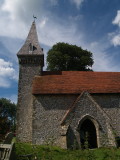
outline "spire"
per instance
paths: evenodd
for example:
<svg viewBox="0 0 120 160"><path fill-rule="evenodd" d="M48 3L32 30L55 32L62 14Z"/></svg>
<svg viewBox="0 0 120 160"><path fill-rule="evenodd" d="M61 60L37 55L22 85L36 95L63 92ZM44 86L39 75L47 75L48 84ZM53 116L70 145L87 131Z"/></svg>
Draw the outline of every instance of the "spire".
<svg viewBox="0 0 120 160"><path fill-rule="evenodd" d="M24 44L17 54L18 55L43 55L43 52L39 44L38 38L37 34L35 21L33 21L33 22L28 35L26 40Z"/></svg>

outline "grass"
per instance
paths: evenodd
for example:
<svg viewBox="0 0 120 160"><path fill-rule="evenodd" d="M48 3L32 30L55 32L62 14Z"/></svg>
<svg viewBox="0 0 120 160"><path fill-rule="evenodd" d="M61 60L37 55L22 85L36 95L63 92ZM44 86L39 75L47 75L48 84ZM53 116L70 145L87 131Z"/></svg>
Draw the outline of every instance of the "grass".
<svg viewBox="0 0 120 160"><path fill-rule="evenodd" d="M40 145L42 146L37 145L33 145L25 143L16 143L16 160L27 160L27 157L21 157L18 155L27 155L31 154L32 158L32 160L120 160L120 149L112 148L102 148L91 150L70 150L62 149L58 147L54 146L46 146Z"/></svg>

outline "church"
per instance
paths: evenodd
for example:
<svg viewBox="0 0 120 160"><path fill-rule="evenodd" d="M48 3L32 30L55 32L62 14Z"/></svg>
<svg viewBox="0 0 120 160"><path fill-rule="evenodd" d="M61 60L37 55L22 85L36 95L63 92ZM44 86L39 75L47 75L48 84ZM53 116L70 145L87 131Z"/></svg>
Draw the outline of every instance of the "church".
<svg viewBox="0 0 120 160"><path fill-rule="evenodd" d="M49 71L43 71L44 61L44 55L43 50L40 46L38 39L35 21L34 21L31 26L29 33L26 40L24 44L17 54L18 59L19 63L19 78L18 91L17 126L17 137L18 141L23 142L29 142L35 144L42 144L51 143L55 145L59 146L63 148L85 148L86 142L89 148L97 148L107 146L120 146L120 78L120 72L113 72L71 71L59 71L55 72Z"/></svg>

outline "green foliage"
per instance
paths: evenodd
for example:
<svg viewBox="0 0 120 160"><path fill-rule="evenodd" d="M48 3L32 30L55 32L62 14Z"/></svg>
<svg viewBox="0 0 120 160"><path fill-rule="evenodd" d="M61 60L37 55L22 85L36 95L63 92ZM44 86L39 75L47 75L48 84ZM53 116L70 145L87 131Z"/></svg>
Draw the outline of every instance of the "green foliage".
<svg viewBox="0 0 120 160"><path fill-rule="evenodd" d="M96 160L97 158L97 156L96 156L94 151L92 150L87 149L83 151L85 159L88 160Z"/></svg>
<svg viewBox="0 0 120 160"><path fill-rule="evenodd" d="M89 137L88 132L86 132L84 145L83 148L88 149L89 149L89 145L88 138Z"/></svg>
<svg viewBox="0 0 120 160"><path fill-rule="evenodd" d="M120 160L120 149L112 148L101 148L92 150L88 149L82 150L70 150L62 149L58 147L54 146L43 146L35 145L24 143L16 143L16 156L17 154L16 160L27 160L27 158L20 158L19 154L20 155L24 155L31 154L32 156L32 160L66 160Z"/></svg>
<svg viewBox="0 0 120 160"><path fill-rule="evenodd" d="M95 154L97 156L97 160L120 160L120 149L112 148L113 147L109 148L104 148L96 149Z"/></svg>
<svg viewBox="0 0 120 160"><path fill-rule="evenodd" d="M15 127L16 111L16 104L13 103L9 100L5 98L0 98L0 137L3 137L7 132L11 131L15 131Z"/></svg>
<svg viewBox="0 0 120 160"><path fill-rule="evenodd" d="M55 141L55 140L54 136L50 136L46 139L45 144L45 145L49 146L53 146L53 145Z"/></svg>
<svg viewBox="0 0 120 160"><path fill-rule="evenodd" d="M56 71L87 71L91 70L90 67L92 67L93 63L92 53L86 50L83 50L82 48L75 45L71 45L67 43L57 43L48 51L47 62L48 65L47 70Z"/></svg>

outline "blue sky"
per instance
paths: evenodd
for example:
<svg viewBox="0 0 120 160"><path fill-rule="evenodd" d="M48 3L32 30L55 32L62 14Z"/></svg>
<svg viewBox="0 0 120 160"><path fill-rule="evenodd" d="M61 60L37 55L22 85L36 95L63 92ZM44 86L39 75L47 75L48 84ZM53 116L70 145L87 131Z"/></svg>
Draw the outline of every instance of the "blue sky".
<svg viewBox="0 0 120 160"><path fill-rule="evenodd" d="M120 8L120 0L0 0L0 64L0 97L4 97L10 99L16 103L17 101L18 70L18 63L16 54L23 44L26 38L33 20L33 13L37 18L36 22L38 33L39 41L41 46L44 50L45 58L47 53L47 52L55 43L60 42L66 42L71 44L75 44L79 46L92 52L95 63L94 62L93 69L95 71L105 71L120 72Z"/></svg>

